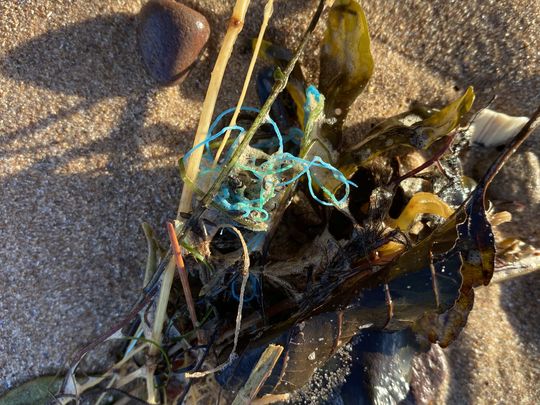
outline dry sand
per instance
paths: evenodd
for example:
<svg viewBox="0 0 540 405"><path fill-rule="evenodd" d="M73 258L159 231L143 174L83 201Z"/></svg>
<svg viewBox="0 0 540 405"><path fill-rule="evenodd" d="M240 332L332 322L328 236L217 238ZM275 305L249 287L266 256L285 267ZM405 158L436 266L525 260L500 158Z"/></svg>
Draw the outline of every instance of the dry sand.
<svg viewBox="0 0 540 405"><path fill-rule="evenodd" d="M202 0L186 1L207 16L214 33L202 60L181 87L158 89L146 75L136 52L135 16L143 1L113 0L76 1L66 0L4 0L0 2L0 231L2 243L0 251L0 392L37 375L54 372L64 365L67 355L125 314L140 294L146 245L139 224L144 219L162 229L165 219L173 217L181 186L174 161L189 146L211 70L233 2ZM353 139L368 128L363 122L403 111L413 99L439 105L472 83L478 93L477 109L497 94L493 108L512 114L527 115L540 103L540 1L364 1L373 39L376 70L372 81L350 115L348 135ZM452 379L447 403L455 404L535 404L540 394L539 274L530 276L480 291L467 329L448 353ZM512 186L514 198L527 205L517 215L523 235L536 245L540 227L530 212L538 212L538 174L539 140L528 142L530 167L516 166L499 189ZM234 105L250 55L247 38L255 35L262 15L262 1L257 1L249 13L245 30L227 74L217 111ZM293 47L313 8L314 1L282 1L278 1L268 36ZM305 57L305 66L316 70L317 41L313 41ZM505 202L517 210L521 205Z"/></svg>

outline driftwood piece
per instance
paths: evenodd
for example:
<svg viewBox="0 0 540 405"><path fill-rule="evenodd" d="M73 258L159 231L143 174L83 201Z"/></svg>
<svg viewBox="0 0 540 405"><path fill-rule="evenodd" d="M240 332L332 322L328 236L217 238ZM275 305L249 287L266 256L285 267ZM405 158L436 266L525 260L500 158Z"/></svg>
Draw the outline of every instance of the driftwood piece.
<svg viewBox="0 0 540 405"><path fill-rule="evenodd" d="M252 399L255 397L263 384L270 375L283 350L282 346L270 344L266 349L261 356L251 373L245 385L239 391L232 404L235 405L241 405L250 404Z"/></svg>

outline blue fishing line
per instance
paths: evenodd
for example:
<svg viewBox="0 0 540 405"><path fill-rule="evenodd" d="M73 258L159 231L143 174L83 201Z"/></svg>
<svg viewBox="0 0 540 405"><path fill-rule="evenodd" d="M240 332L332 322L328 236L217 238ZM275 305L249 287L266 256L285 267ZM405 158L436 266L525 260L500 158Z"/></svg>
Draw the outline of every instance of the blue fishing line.
<svg viewBox="0 0 540 405"><path fill-rule="evenodd" d="M319 103L321 98L321 94L320 93L316 87L312 85L310 85L306 90L306 99L303 107L304 111L304 128L305 128L309 119L309 117L311 113L311 108L310 97L311 95L315 99L316 103Z"/></svg>
<svg viewBox="0 0 540 405"><path fill-rule="evenodd" d="M227 115L230 114L236 110L236 108L229 108L218 115L217 117L211 125L209 129L209 134L211 134L219 123L220 123L221 119ZM260 112L260 110L256 108L247 106L241 107L242 112L243 111L248 111L258 113Z"/></svg>
<svg viewBox="0 0 540 405"><path fill-rule="evenodd" d="M218 116L211 125L204 141L202 141L189 150L184 156L183 159L187 159L197 148L204 146L210 151L210 142L220 137L228 131L239 131L240 135L246 132L244 128L238 125L230 126L226 126L217 133L212 134L216 127L225 116L234 112L237 108L229 108L218 115ZM279 144L279 151L283 152L283 140L279 129L276 122L267 115L265 122L271 124L278 138ZM246 106L241 108L241 110L259 113L259 109L252 107ZM232 146L235 146L240 138L238 136Z"/></svg>
<svg viewBox="0 0 540 405"><path fill-rule="evenodd" d="M246 287L246 292L250 292L250 295L244 294L244 298L243 303L247 303L253 300L257 296L258 286L258 282L257 278L250 273L248 276L248 282L250 287L248 290ZM237 301L240 299L239 294L236 290L240 290L239 285L238 287L239 278L235 278L231 284L231 294L233 298Z"/></svg>
<svg viewBox="0 0 540 405"><path fill-rule="evenodd" d="M222 118L229 114L230 114L236 110L236 108L229 108L221 113L214 121L210 127L208 134L212 134L216 127L218 125ZM283 145L279 128L278 128L277 124L271 117L267 116L264 122L271 124L278 137L280 141L280 145L279 147L282 152L283 149ZM259 109L252 107L246 106L241 108L242 111L248 111L258 113L261 111ZM242 132L245 132L245 129L241 127L238 128L242 128Z"/></svg>
<svg viewBox="0 0 540 405"><path fill-rule="evenodd" d="M340 171L330 164L325 162L318 156L316 156L310 161L297 157L287 153L282 154L283 159L295 161L304 166L303 170L289 180L279 183L279 186L286 186L298 180L301 176L306 175L308 179L308 186L311 196L319 203L326 206L341 205L346 201L350 192L350 186L357 187L355 183L347 179ZM313 167L317 167L330 170L335 178L343 184L345 185L345 195L339 200L336 199L334 194L322 185L315 176L312 176L310 169ZM312 183L313 178L317 184L332 201L332 203L329 203L318 198L313 188Z"/></svg>
<svg viewBox="0 0 540 405"><path fill-rule="evenodd" d="M301 143L302 138L304 137L304 133L301 129L296 127L292 127L291 129L290 127L288 134L285 136L283 138L284 143L289 142L289 141L295 144L296 145L300 145Z"/></svg>
<svg viewBox="0 0 540 405"><path fill-rule="evenodd" d="M335 167L316 156L310 161L284 151L284 143L291 141L300 144L304 134L299 128L290 128L285 142L277 124L273 119L267 116L264 121L272 126L278 142L278 150L261 163L257 163L257 157L252 157L244 164L237 164L236 168L242 171L251 173L255 177L254 182L251 186L251 192L258 196L254 199L246 195L247 185L242 185L236 189L231 189L228 184L223 184L215 198L215 202L229 212L239 212L243 218L250 218L256 222L267 222L271 215L264 207L277 193L279 188L285 187L295 182L305 175L307 179L308 187L311 196L319 203L326 206L341 205L345 203L350 193L350 186L357 187L355 183L349 180ZM222 136L228 131L238 131L238 135L225 156L224 161L228 161L246 130L239 125L227 126L214 134L215 129L225 116L234 112L236 108L229 108L218 115L210 127L206 139L193 147L183 158L187 159L197 148L205 147L204 157L208 167L201 167L202 174L220 173L221 167L212 167L213 157L211 151L210 143ZM338 200L332 192L322 185L316 175L311 172L312 168L316 168L330 171L333 177L346 187L342 198ZM307 99L304 108L306 123L311 112L309 100L309 96L313 96L318 103L321 96L315 86L309 86L306 92ZM293 177L287 180L280 181L279 176L296 168L300 169ZM317 185L331 202L325 201L319 198L313 186L313 181ZM258 109L251 107L242 107L242 110L259 113ZM252 213L258 214L252 217Z"/></svg>
<svg viewBox="0 0 540 405"><path fill-rule="evenodd" d="M202 146L204 146L209 149L210 149L210 142L220 137L228 131L238 130L241 133L245 132L245 129L240 126L236 125L234 126L229 126L225 127L216 134L209 136L207 136L207 138L196 145L191 149L184 155L183 159L187 159L195 150Z"/></svg>
<svg viewBox="0 0 540 405"><path fill-rule="evenodd" d="M130 353L138 342L144 332L142 328L136 333L135 338L132 339L127 348L124 355L126 355Z"/></svg>

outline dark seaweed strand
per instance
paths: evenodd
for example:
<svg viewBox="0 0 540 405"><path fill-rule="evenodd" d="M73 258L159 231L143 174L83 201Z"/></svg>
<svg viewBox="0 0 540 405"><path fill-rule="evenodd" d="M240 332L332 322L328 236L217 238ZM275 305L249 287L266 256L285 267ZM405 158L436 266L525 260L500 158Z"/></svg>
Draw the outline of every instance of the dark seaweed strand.
<svg viewBox="0 0 540 405"><path fill-rule="evenodd" d="M430 262L429 265L431 273L432 279L432 288L434 292L435 296L436 303L438 310L440 307L440 292L438 284L436 270L433 261L433 254L430 248L429 253L429 258Z"/></svg>
<svg viewBox="0 0 540 405"><path fill-rule="evenodd" d="M151 405L151 404L135 396L124 390L112 387L104 388L98 387L94 387L86 391L86 393L91 393L95 391L102 393L106 393L108 392L112 394L118 394L129 399L130 400L129 404Z"/></svg>
<svg viewBox="0 0 540 405"><path fill-rule="evenodd" d="M210 349L214 342L216 337L216 333L214 333L211 340L207 346L206 344L205 350L198 360L193 370L193 372L199 371L203 364L208 354ZM186 397L189 392L193 382L193 378L189 378L187 383L179 397L173 402L173 405L178 405L183 404Z"/></svg>
<svg viewBox="0 0 540 405"><path fill-rule="evenodd" d="M337 326L331 350L332 355L336 353L338 351L339 347L339 342L340 342L343 330L343 324L344 312L345 311L341 310L336 313L337 319Z"/></svg>
<svg viewBox="0 0 540 405"><path fill-rule="evenodd" d="M178 239L183 240L187 232L209 207L221 185L227 177L256 132L263 123L270 110L272 105L277 97L283 90L286 86L288 79L294 68L309 39L310 35L315 28L325 8L325 0L320 0L317 10L311 20L310 24L304 34L302 40L293 57L287 65L285 71L281 72L274 85L272 92L262 107L249 130L246 132L241 142L235 150L230 160L222 169L217 178L208 191L201 200L198 206L185 223L178 234ZM170 248L166 256L159 265L151 280L143 291L146 293L157 283L165 269L169 260L172 258Z"/></svg>
<svg viewBox="0 0 540 405"><path fill-rule="evenodd" d="M484 201L487 188L501 169L508 160L540 124L540 108L539 106L525 125L503 150L492 164L478 184L477 188L471 193L467 201L463 203L462 208L467 209L468 202L472 201L478 194L476 193L480 193ZM435 275L435 270L433 262L433 255L430 250L430 268L432 275L432 286L435 296L438 308L440 304L440 293L437 281ZM458 228L466 222L469 214L467 214L462 223L455 224ZM447 147L452 143L449 139L449 144L441 149L442 154Z"/></svg>
<svg viewBox="0 0 540 405"><path fill-rule="evenodd" d="M501 154L495 160L479 183L479 189L483 189L484 197L488 187L503 166L522 144L540 124L540 105L525 125L520 131L505 148Z"/></svg>
<svg viewBox="0 0 540 405"><path fill-rule="evenodd" d="M412 170L400 177L395 180L393 184L397 185L403 181L417 174L426 168L437 162L444 155L447 150L451 147L455 137L455 134L446 136L446 140L443 144L441 148L434 153L433 156L421 165Z"/></svg>
<svg viewBox="0 0 540 405"><path fill-rule="evenodd" d="M384 288L385 300L385 304L387 308L387 321L383 328L384 329L389 325L392 320L394 316L394 306L389 286L386 282L383 288Z"/></svg>

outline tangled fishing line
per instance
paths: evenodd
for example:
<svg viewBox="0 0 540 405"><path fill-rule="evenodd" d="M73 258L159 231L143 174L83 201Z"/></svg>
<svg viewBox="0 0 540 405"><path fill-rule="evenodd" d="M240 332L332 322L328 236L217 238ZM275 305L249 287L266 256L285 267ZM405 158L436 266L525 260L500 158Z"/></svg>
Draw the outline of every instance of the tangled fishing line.
<svg viewBox="0 0 540 405"><path fill-rule="evenodd" d="M314 200L323 205L340 207L347 201L351 186L357 186L330 163L326 162L318 155L308 160L285 151L284 144L290 140L297 143L295 133L300 130L294 127L285 140L275 120L266 115L265 123L271 125L275 138L265 142L260 142L248 147L243 157L233 169L232 181L224 182L214 200L219 207L229 213L239 213L240 218L248 218L255 222L264 223L270 219L270 201L287 186L306 176L308 190ZM222 169L222 165L215 165L212 152L212 142L220 138L228 131L235 131L238 135L231 145L227 154L220 160L222 164L227 162L246 131L241 125L226 126L215 133L217 126L225 116L234 112L234 107L224 111L215 119L208 132L206 139L193 147L181 160L186 161L197 148L205 147L199 175L204 179L201 183L208 183L215 179ZM339 199L336 194L323 185L322 176L332 176L345 187L342 195ZM259 109L251 107L242 107L243 111L259 113ZM321 190L328 200L322 199L316 191ZM266 153L264 149L268 151L277 147L274 153Z"/></svg>

